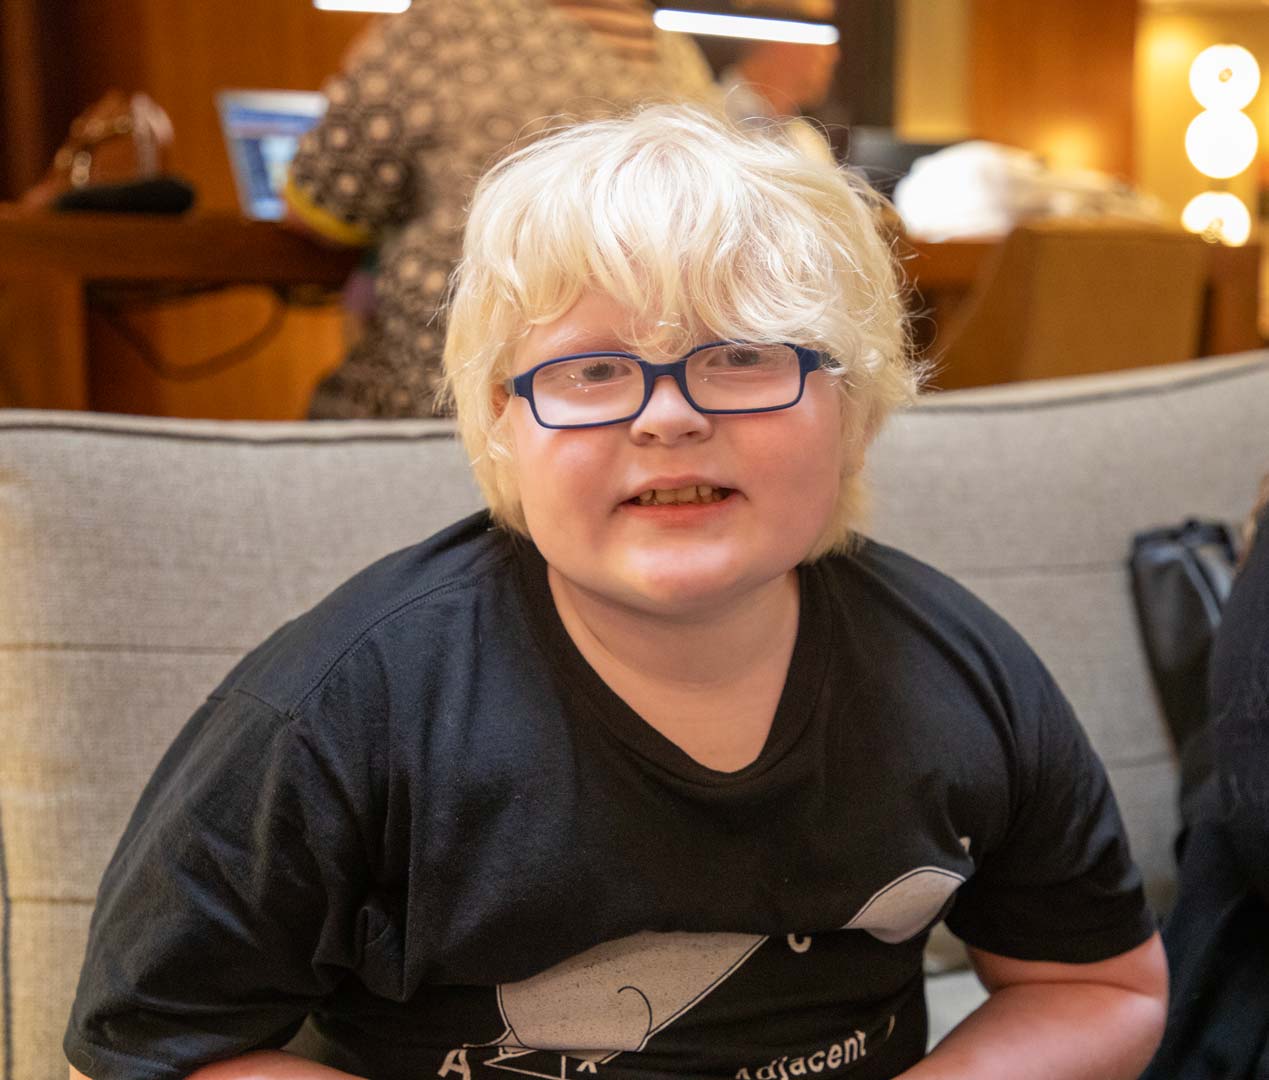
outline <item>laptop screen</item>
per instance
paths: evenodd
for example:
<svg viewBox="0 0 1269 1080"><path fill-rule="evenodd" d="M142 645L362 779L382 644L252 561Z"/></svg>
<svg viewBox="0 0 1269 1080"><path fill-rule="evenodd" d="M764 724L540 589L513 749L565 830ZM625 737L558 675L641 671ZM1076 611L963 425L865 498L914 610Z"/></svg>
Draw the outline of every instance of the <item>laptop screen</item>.
<svg viewBox="0 0 1269 1080"><path fill-rule="evenodd" d="M325 112L327 101L320 92L227 90L217 94L217 105L242 210L247 217L262 220L280 220L285 212L283 193L288 169L302 135L315 125Z"/></svg>

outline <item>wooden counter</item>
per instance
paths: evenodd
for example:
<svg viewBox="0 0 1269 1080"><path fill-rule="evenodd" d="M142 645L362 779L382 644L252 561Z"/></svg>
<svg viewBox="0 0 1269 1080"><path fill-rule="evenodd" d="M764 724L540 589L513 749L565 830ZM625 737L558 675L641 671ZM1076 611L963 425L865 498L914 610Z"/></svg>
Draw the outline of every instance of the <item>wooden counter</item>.
<svg viewBox="0 0 1269 1080"><path fill-rule="evenodd" d="M14 407L84 409L93 407L90 393L87 318L93 288L108 285L136 286L141 297L151 285L156 296L173 289L238 285L338 289L356 263L356 253L323 247L273 223L248 221L233 215L160 216L57 213L24 216L0 207L0 291L8 328L0 347L0 405Z"/></svg>

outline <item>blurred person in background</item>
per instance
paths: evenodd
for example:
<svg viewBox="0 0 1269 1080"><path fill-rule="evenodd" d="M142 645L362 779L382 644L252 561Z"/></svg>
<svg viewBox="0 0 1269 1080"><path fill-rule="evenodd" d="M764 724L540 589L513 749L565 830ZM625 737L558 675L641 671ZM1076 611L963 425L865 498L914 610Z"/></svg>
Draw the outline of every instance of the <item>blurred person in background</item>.
<svg viewBox="0 0 1269 1080"><path fill-rule="evenodd" d="M344 70L325 85L329 108L322 122L304 138L291 168L287 189L288 223L334 244L365 248L368 256L345 292L354 327L343 363L319 383L309 406L310 419L433 416L445 329L442 305L452 268L459 256L466 205L478 175L511 143L520 144L561 120L593 119L654 99L719 103L708 65L691 38L655 29L649 0L429 0L375 24L351 49Z"/></svg>
<svg viewBox="0 0 1269 1080"><path fill-rule="evenodd" d="M782 126L795 144L811 155L832 162L832 148L819 129L803 117L803 111L823 104L828 96L840 56L839 46L775 41L756 41L746 47L739 60L720 75L728 116L741 123L774 122Z"/></svg>

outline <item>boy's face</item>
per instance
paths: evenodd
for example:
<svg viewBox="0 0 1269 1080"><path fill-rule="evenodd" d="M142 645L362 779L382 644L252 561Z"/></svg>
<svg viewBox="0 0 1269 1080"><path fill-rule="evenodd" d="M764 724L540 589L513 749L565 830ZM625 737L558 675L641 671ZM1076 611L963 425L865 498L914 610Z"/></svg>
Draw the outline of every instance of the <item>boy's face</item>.
<svg viewBox="0 0 1269 1080"><path fill-rule="evenodd" d="M805 556L826 527L836 503L845 455L862 465L863 439L850 446L842 436L841 409L850 407L823 371L808 375L802 400L792 408L764 414L706 415L694 411L671 378L660 378L645 411L633 421L600 428L557 430L540 427L525 399L513 396L507 404L520 495L529 532L552 570L569 584L596 598L662 617L692 617L737 600L790 572ZM616 329L628 325L628 313L604 293L585 293L574 307L554 323L533 327L516 352L516 374L559 355L607 349L627 350ZM699 484L730 492L721 501L671 505L640 505L639 494L656 489L685 489ZM665 362L678 357L647 355L649 362Z"/></svg>

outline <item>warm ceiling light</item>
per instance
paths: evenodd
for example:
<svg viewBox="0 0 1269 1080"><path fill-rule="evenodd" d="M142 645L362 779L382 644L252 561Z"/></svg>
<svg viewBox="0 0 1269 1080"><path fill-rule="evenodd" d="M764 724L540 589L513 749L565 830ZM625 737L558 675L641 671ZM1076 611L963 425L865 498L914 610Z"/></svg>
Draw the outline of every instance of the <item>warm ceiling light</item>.
<svg viewBox="0 0 1269 1080"><path fill-rule="evenodd" d="M1250 238L1251 220L1248 208L1238 197L1228 192L1205 192L1191 199L1182 212L1182 225L1191 232L1197 233L1214 242L1219 241L1230 246L1242 246Z"/></svg>
<svg viewBox="0 0 1269 1080"><path fill-rule="evenodd" d="M1258 144L1258 137L1255 125L1245 113L1229 110L1206 110L1194 118L1187 129L1185 139L1186 152L1193 166L1206 176L1222 179L1232 177L1246 169L1254 160Z"/></svg>
<svg viewBox="0 0 1269 1080"><path fill-rule="evenodd" d="M654 24L662 30L703 35L824 45L836 44L840 36L836 27L828 24L680 10L666 8L655 11Z"/></svg>
<svg viewBox="0 0 1269 1080"><path fill-rule="evenodd" d="M411 5L411 0L313 0L314 5L318 10L333 11L345 11L387 13L395 14L405 12Z"/></svg>
<svg viewBox="0 0 1269 1080"><path fill-rule="evenodd" d="M1241 110L1251 102L1259 88L1260 78L1259 66L1253 55L1245 48L1235 45L1214 45L1202 51L1195 59L1190 67L1189 82L1193 95L1204 108Z"/></svg>

